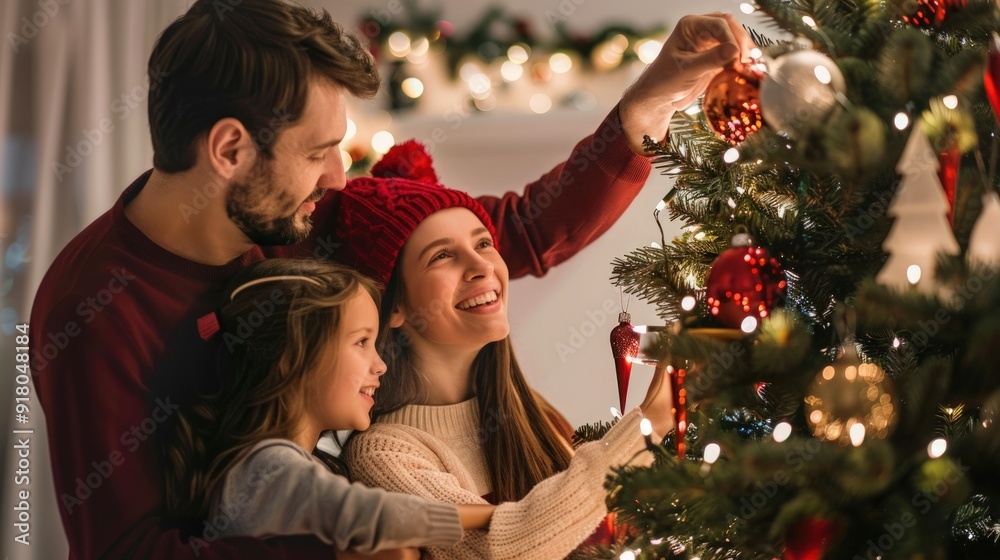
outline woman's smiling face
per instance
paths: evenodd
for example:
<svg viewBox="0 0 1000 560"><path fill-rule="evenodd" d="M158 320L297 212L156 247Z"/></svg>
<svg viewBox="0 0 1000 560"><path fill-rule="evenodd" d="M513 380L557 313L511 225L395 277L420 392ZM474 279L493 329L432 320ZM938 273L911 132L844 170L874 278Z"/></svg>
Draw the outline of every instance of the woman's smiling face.
<svg viewBox="0 0 1000 560"><path fill-rule="evenodd" d="M507 302L508 269L496 248L489 230L469 209L451 208L431 214L415 229L402 249L399 265L406 296L390 317L390 326L403 328L411 336L438 345L480 348L491 342L504 339L509 333Z"/></svg>

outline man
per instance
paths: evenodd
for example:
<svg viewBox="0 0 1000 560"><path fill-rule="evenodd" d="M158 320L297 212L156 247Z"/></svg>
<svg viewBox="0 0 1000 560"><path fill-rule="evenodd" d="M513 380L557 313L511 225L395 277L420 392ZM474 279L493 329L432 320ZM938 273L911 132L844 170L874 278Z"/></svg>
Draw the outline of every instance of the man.
<svg viewBox="0 0 1000 560"><path fill-rule="evenodd" d="M161 35L150 57L149 117L155 166L128 187L114 207L75 237L55 260L39 288L32 311L34 379L47 419L56 489L72 558L331 558L334 550L311 537L217 539L219 519L183 530L164 517L160 444L177 406L217 383L216 344L200 340L195 321L215 307L226 281L241 267L269 256L330 258L335 255L330 190L343 189L346 180L338 150L346 130L345 96L372 97L380 83L371 55L324 12L317 13L276 0L244 0L232 9L218 10L218 2L199 0ZM731 15L683 17L661 53L592 136L580 142L566 161L526 187L523 196L485 197L480 201L491 212L512 277L539 274L570 257L608 229L635 197L651 170L647 156L641 155L641 136L664 137L671 114L696 98L719 67L746 59L752 43Z"/></svg>

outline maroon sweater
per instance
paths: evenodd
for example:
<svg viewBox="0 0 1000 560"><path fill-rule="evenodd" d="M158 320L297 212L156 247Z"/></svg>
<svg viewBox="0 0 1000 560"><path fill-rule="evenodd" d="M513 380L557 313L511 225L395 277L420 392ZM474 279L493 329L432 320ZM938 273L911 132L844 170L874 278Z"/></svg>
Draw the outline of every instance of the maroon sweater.
<svg viewBox="0 0 1000 560"><path fill-rule="evenodd" d="M196 319L214 309L229 278L243 267L266 257L331 257L334 253L331 195L319 203L313 215L314 229L308 241L289 247L256 247L224 266L210 266L186 260L156 245L125 217L124 208L146 183L149 171L125 190L113 208L76 236L56 258L40 285L31 313L31 347L34 382L45 414L57 496L72 558L212 559L229 558L332 558L334 550L312 536L282 537L264 540L243 537L216 539L211 525L182 530L165 518L160 437L167 431L178 405L188 402L198 392L215 387L218 342L204 343L197 334ZM576 145L568 160L526 187L523 195L479 198L495 222L501 247L512 278L532 274L540 276L596 239L618 219L641 189L651 169L648 158L635 155L625 142L615 109L594 134Z"/></svg>

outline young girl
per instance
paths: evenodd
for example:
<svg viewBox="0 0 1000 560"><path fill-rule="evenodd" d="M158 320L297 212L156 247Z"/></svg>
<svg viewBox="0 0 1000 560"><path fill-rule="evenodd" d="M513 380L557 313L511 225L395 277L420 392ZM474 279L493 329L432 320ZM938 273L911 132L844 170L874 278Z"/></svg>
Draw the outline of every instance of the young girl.
<svg viewBox="0 0 1000 560"><path fill-rule="evenodd" d="M543 400L529 388L516 361L509 338L507 268L498 251L489 215L473 197L439 185L420 145L409 142L390 151L372 170L376 177L352 180L338 196L338 258L387 284L381 311L385 345L381 353L389 366L374 411L376 424L347 443L347 460L355 477L367 484L455 503L498 504L488 531L472 531L456 548L428 548L429 556L439 559L480 557L523 560L563 558L581 544L607 514L603 484L612 467L651 460L638 425L645 414L657 434L664 434L672 428L669 382L659 370L641 407L625 415L603 440L581 446L575 453L559 434ZM419 182L398 176L423 177Z"/></svg>
<svg viewBox="0 0 1000 560"><path fill-rule="evenodd" d="M478 506L460 507L348 483L347 470L340 460L316 448L320 435L331 430L363 430L369 427L369 413L386 367L374 348L378 329L378 291L371 281L350 269L324 262L269 259L248 266L230 282L219 311L198 320L203 338L219 336L228 351L228 367L223 367L222 389L181 410L168 450L167 497L170 513L180 519L204 519L205 532L190 541L195 551L210 539L233 535L263 536L313 534L343 550L370 552L390 548L455 545L461 538L463 529L484 527L493 511Z"/></svg>

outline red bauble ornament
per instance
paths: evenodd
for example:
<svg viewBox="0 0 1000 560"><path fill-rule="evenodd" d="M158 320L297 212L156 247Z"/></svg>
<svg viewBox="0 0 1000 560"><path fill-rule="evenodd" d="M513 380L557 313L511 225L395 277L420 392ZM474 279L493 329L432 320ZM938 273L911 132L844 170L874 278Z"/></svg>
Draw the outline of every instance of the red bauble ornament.
<svg viewBox="0 0 1000 560"><path fill-rule="evenodd" d="M742 233L733 237L733 246L722 253L713 264L706 283L706 301L713 317L729 328L744 328L743 322L750 316L758 322L769 315L771 309L783 301L788 283L780 263L764 249L752 246L750 235Z"/></svg>
<svg viewBox="0 0 1000 560"><path fill-rule="evenodd" d="M760 107L759 91L760 77L750 72L741 73L733 69L725 69L713 78L706 89L703 101L703 110L710 126L714 131L730 144L737 145L762 127L764 123Z"/></svg>
<svg viewBox="0 0 1000 560"><path fill-rule="evenodd" d="M994 32L991 39L987 64L984 70L984 87L996 117L1000 120L1000 35Z"/></svg>
<svg viewBox="0 0 1000 560"><path fill-rule="evenodd" d="M903 21L916 27L940 27L952 12L966 7L967 0L911 0L903 5L904 14L902 16Z"/></svg>
<svg viewBox="0 0 1000 560"><path fill-rule="evenodd" d="M798 522L789 528L785 539L784 560L819 560L828 546L834 539L838 530L838 525L832 520L814 517L809 517Z"/></svg>
<svg viewBox="0 0 1000 560"><path fill-rule="evenodd" d="M611 332L610 339L613 357L615 362L616 376L621 413L625 415L625 405L632 366L632 360L638 355L640 343L640 334L636 332L630 322L630 314L623 312L619 314L619 324Z"/></svg>

